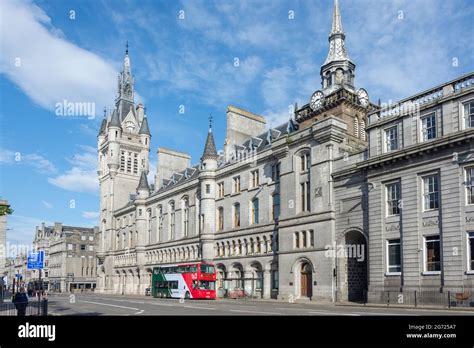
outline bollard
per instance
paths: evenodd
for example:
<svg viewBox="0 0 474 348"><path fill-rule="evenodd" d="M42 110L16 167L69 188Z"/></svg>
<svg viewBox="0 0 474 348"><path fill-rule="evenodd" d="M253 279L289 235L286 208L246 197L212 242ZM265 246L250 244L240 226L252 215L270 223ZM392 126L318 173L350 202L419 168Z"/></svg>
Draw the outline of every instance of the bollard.
<svg viewBox="0 0 474 348"><path fill-rule="evenodd" d="M47 316L48 314L48 299L44 299L42 305L43 309L42 307L42 316Z"/></svg>

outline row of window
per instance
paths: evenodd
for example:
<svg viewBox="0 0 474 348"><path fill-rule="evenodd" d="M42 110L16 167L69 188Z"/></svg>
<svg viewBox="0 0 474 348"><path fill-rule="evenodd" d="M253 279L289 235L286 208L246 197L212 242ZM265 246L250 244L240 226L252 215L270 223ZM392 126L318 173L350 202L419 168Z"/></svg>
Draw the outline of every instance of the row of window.
<svg viewBox="0 0 474 348"><path fill-rule="evenodd" d="M280 195L276 193L270 196L271 200L271 217L272 221L277 220L280 214ZM259 224L259 199L255 197L250 203L250 224ZM232 207L232 228L237 228L241 226L241 210L240 203L235 203ZM220 206L217 210L217 231L224 231L224 208Z"/></svg>
<svg viewBox="0 0 474 348"><path fill-rule="evenodd" d="M271 237L263 236L261 239L260 237L245 239L247 238L241 239L224 242L216 243L215 248L215 253L216 257L224 257L246 255L259 254L263 253L264 254L272 252L275 248L274 247L274 242Z"/></svg>
<svg viewBox="0 0 474 348"><path fill-rule="evenodd" d="M298 249L314 247L314 233L313 229L308 231L300 231L294 232L293 237L293 247L294 249Z"/></svg>
<svg viewBox="0 0 474 348"><path fill-rule="evenodd" d="M259 170L257 169L250 172L250 188L255 188L259 187L260 183L260 179ZM271 165L271 176L273 182L278 182L280 177L280 164L279 163ZM232 194L241 193L241 180L240 176L236 176L232 178ZM225 195L224 182L217 183L218 191L217 189L218 194L217 198L223 198Z"/></svg>
<svg viewBox="0 0 474 348"><path fill-rule="evenodd" d="M431 175L427 175L422 177L423 210L426 211L439 209L440 203L440 179L438 174L433 174ZM402 207L401 190L401 185L399 181L385 184L386 192L386 208L388 216L399 215ZM466 202L468 204L474 204L474 167L468 167L464 169L465 174Z"/></svg>
<svg viewBox="0 0 474 348"><path fill-rule="evenodd" d="M193 247L188 247L184 248L184 247L173 249L162 250L150 252L146 254L147 263L153 263L172 262L198 259L200 256L199 248L195 246L191 246Z"/></svg>
<svg viewBox="0 0 474 348"><path fill-rule="evenodd" d="M120 157L120 171L123 172L129 173L138 174L138 154L134 152L128 151L123 151L122 149Z"/></svg>
<svg viewBox="0 0 474 348"><path fill-rule="evenodd" d="M430 114L422 117L421 116L419 124L420 132L419 137L420 141L426 141L434 139L438 137L436 111ZM385 129L384 134L384 143L385 141L384 151L388 152L400 149L402 148L401 139L399 132L399 124L397 124ZM465 127L470 128L474 127L474 101L471 101L463 105L464 113Z"/></svg>
<svg viewBox="0 0 474 348"><path fill-rule="evenodd" d="M438 274L441 270L441 250L440 235L424 236L423 257L424 262L423 270L425 274ZM402 273L402 265L401 244L400 239L389 239L387 242L387 274L397 275ZM467 251L468 271L474 271L474 232L468 232L467 235L468 240L467 247Z"/></svg>
<svg viewBox="0 0 474 348"><path fill-rule="evenodd" d="M93 251L94 249L95 248L91 245L85 246L87 245L81 244L80 247L80 251ZM67 250L76 250L76 244L68 243L67 246Z"/></svg>

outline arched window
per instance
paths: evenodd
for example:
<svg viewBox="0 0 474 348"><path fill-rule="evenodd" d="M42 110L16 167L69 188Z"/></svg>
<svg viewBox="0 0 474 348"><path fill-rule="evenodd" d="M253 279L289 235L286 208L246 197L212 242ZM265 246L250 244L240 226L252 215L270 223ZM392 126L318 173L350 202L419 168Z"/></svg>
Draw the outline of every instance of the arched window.
<svg viewBox="0 0 474 348"><path fill-rule="evenodd" d="M256 198L252 200L251 205L251 224L258 224L259 222L259 200Z"/></svg>
<svg viewBox="0 0 474 348"><path fill-rule="evenodd" d="M156 210L157 214L157 242L162 241L163 223L163 210L161 205L159 206L158 206Z"/></svg>
<svg viewBox="0 0 474 348"><path fill-rule="evenodd" d="M233 206L233 227L235 228L240 227L240 205L239 203L235 203Z"/></svg>
<svg viewBox="0 0 474 348"><path fill-rule="evenodd" d="M175 237L175 205L174 201L170 201L172 202L169 202L169 239L174 239Z"/></svg>
<svg viewBox="0 0 474 348"><path fill-rule="evenodd" d="M189 232L189 201L187 197L186 197L182 199L183 218L182 216L183 224L183 236L186 237L188 236Z"/></svg>
<svg viewBox="0 0 474 348"><path fill-rule="evenodd" d="M148 209L147 212L147 222L146 220L147 226L147 243L150 244L151 242L151 221L152 213L151 209Z"/></svg>
<svg viewBox="0 0 474 348"><path fill-rule="evenodd" d="M366 124L364 119L361 120L360 129L360 138L365 141L366 139Z"/></svg>
<svg viewBox="0 0 474 348"><path fill-rule="evenodd" d="M217 213L218 213L217 230L220 231L224 230L224 209L223 207L219 207Z"/></svg>
<svg viewBox="0 0 474 348"><path fill-rule="evenodd" d="M261 253L261 242L259 237L256 237L256 253Z"/></svg>
<svg viewBox="0 0 474 348"><path fill-rule="evenodd" d="M359 122L358 118L354 118L354 128L353 133L355 137L359 137Z"/></svg>

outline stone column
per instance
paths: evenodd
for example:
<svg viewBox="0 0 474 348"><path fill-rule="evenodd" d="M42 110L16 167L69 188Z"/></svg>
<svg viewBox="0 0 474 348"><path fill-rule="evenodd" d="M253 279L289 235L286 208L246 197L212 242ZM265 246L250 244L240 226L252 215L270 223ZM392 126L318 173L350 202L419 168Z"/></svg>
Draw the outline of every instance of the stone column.
<svg viewBox="0 0 474 348"><path fill-rule="evenodd" d="M266 299L270 299L271 297L271 271L269 270L265 270L263 273L263 298Z"/></svg>

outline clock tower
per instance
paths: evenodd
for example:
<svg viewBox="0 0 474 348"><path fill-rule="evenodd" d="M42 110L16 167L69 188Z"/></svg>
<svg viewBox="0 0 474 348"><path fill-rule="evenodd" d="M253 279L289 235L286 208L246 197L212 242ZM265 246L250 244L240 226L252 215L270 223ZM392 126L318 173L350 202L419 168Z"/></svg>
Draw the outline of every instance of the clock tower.
<svg viewBox="0 0 474 348"><path fill-rule="evenodd" d="M112 249L116 242L115 228L116 222L114 217L115 211L127 205L137 192L141 178L149 172L149 156L151 136L144 107L141 103L134 105L134 81L131 71L131 67L127 44L122 70L118 78L118 91L113 111L107 116L105 114L98 136L98 170L100 193L100 228L101 236L98 256L100 261L106 269L112 268ZM102 290L107 288L111 285L107 282L99 286Z"/></svg>
<svg viewBox="0 0 474 348"><path fill-rule="evenodd" d="M309 103L295 111L295 119L299 124L300 128L305 128L329 116L334 116L343 120L346 124L346 142L352 144L357 149L363 149L367 143L367 138L365 130L367 123L366 114L376 106L370 103L368 93L364 88L355 88L354 73L356 66L349 57L345 45L345 34L343 30L339 4L339 0L335 0L334 5L331 31L329 35L329 52L320 70L321 80L321 89L314 92L310 98Z"/></svg>

